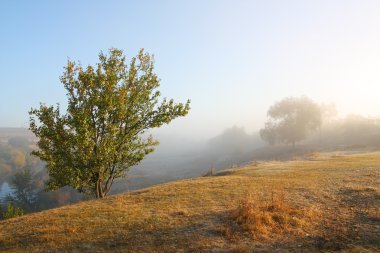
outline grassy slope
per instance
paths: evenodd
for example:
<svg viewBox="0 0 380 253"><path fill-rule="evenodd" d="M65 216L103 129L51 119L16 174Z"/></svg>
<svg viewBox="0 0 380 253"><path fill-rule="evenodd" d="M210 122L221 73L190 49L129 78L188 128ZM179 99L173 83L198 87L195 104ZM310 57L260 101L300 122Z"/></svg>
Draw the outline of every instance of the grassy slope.
<svg viewBox="0 0 380 253"><path fill-rule="evenodd" d="M380 152L348 156L316 156L309 160L297 160L285 162L268 162L249 165L240 169L224 172L220 176L206 177L172 182L125 194L115 195L99 201L95 200L33 214L0 222L0 250L12 252L39 252L43 251L96 252L112 251L121 252L232 252L245 252L253 249L267 251L278 249L282 251L331 251L338 250L359 252L380 250ZM270 195L273 190L286 192L286 202L295 207L308 207L320 212L309 223L306 230L296 234L286 233L255 239L236 226L226 235L226 226L234 226L229 217L247 191L259 196Z"/></svg>

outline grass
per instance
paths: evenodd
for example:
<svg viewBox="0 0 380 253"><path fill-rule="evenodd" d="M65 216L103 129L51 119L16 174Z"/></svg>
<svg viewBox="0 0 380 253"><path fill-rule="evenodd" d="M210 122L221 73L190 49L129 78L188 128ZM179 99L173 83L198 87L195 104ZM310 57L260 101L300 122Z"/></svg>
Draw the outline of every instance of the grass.
<svg viewBox="0 0 380 253"><path fill-rule="evenodd" d="M256 195L249 193L242 200L237 208L231 212L231 219L241 226L245 231L249 232L253 239L268 239L266 238L286 234L295 234L300 236L304 236L304 231L319 221L320 212L311 208L299 207L298 208L287 203L285 199L285 192L273 191L269 199L264 199L260 198Z"/></svg>
<svg viewBox="0 0 380 253"><path fill-rule="evenodd" d="M254 163L241 168L225 171L212 176L171 182L124 194L114 195L102 200L94 200L6 220L0 222L0 251L7 252L208 252L248 252L255 251L270 252L274 251L289 252L341 251L346 252L376 252L380 250L380 153L373 153L357 155L331 154L312 154L312 159L280 162L276 161Z"/></svg>

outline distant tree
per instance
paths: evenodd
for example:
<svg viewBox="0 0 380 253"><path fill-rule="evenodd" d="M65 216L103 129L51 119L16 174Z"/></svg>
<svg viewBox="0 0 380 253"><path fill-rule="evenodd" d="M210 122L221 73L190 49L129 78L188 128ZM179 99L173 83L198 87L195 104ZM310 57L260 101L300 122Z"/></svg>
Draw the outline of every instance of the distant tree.
<svg viewBox="0 0 380 253"><path fill-rule="evenodd" d="M332 123L335 118L336 120L337 112L335 104L331 103L332 104L325 104L321 103L320 106L321 122L318 127L319 137L319 145L322 145L323 138L322 137L322 120L324 125Z"/></svg>
<svg viewBox="0 0 380 253"><path fill-rule="evenodd" d="M32 153L45 162L50 178L46 185L48 189L54 190L64 186L70 186L81 192L93 195L98 198L102 198L108 194L115 179L124 176L130 167L136 165L148 154L154 151L154 146L159 143L150 136L144 139L143 134L148 130L169 123L177 117L188 114L190 101L184 104L165 99L159 101L160 93L157 89L161 83L154 71L153 58L141 50L137 56L131 59L130 64L126 63L126 59L121 50L111 48L108 55L100 53L99 62L95 67L89 66L85 69L71 61L68 62L61 80L67 92L68 102L67 114L61 115L59 105L57 107L41 104L39 109L31 109L30 129L38 138L38 149Z"/></svg>
<svg viewBox="0 0 380 253"><path fill-rule="evenodd" d="M272 145L279 142L295 145L298 142L305 139L310 131L316 130L321 124L321 108L314 102L306 97L301 97L297 98L293 97L289 97L284 99L270 107L267 114L270 119L266 123L264 128L259 131L262 139Z"/></svg>
<svg viewBox="0 0 380 253"><path fill-rule="evenodd" d="M320 105L321 115L322 119L324 123L329 122L330 122L334 119L336 119L337 113L338 115L337 110L335 104L331 104L333 103L329 104L322 104Z"/></svg>
<svg viewBox="0 0 380 253"><path fill-rule="evenodd" d="M251 136L245 132L244 128L235 126L225 129L223 133L209 140L209 146L216 155L220 156L233 155L237 155L247 151L252 143Z"/></svg>
<svg viewBox="0 0 380 253"><path fill-rule="evenodd" d="M28 168L17 172L12 178L10 183L10 187L12 190L12 194L7 197L5 201L15 203L23 208L23 209L32 210L34 209L34 205L36 201L36 198L38 191L37 187L34 185L32 172Z"/></svg>
<svg viewBox="0 0 380 253"><path fill-rule="evenodd" d="M5 144L0 143L0 158L3 162L4 163L11 164L12 162L12 154L11 154L13 149L8 145L3 145Z"/></svg>
<svg viewBox="0 0 380 253"><path fill-rule="evenodd" d="M17 170L25 166L26 164L26 157L23 151L22 151L18 149L13 149L11 153L12 157L11 159L12 163L15 168L15 170Z"/></svg>
<svg viewBox="0 0 380 253"><path fill-rule="evenodd" d="M380 138L380 125L376 124L376 118L370 118L359 115L349 114L343 121L343 123L339 129L342 134L342 138L347 145L375 145L380 142L379 136Z"/></svg>
<svg viewBox="0 0 380 253"><path fill-rule="evenodd" d="M261 129L259 133L261 138L270 145L272 145L272 146L276 144L276 140L278 139L277 134L276 124L274 124L274 123L270 121L265 123L265 127L262 129Z"/></svg>

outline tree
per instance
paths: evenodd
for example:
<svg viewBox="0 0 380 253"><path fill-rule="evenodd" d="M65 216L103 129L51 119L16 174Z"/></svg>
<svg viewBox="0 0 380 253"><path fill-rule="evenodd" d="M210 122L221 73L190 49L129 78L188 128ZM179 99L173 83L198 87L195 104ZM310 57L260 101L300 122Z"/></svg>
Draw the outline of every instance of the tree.
<svg viewBox="0 0 380 253"><path fill-rule="evenodd" d="M276 124L271 121L269 121L265 123L265 127L264 128L260 130L260 137L271 146L275 145L277 140L278 140L277 132L277 128Z"/></svg>
<svg viewBox="0 0 380 253"><path fill-rule="evenodd" d="M209 140L209 146L213 154L219 157L224 156L236 156L240 155L249 150L252 143L252 137L248 135L245 131L243 127L232 126L234 127L224 129L223 133Z"/></svg>
<svg viewBox="0 0 380 253"><path fill-rule="evenodd" d="M68 106L66 114L61 115L59 104L55 107L41 104L39 108L30 110L30 129L38 139L38 150L31 152L45 162L50 177L47 183L47 189L54 190L64 186L70 186L81 192L94 195L98 198L103 198L108 194L115 179L125 176L130 167L138 164L145 156L153 151L158 142L150 136L146 136L146 131L169 123L177 117L188 114L190 101L184 104L165 99L160 100L160 93L157 89L161 83L154 71L153 57L141 50L138 55L130 60L130 64L126 63L126 58L121 50L110 48L108 56L102 52L99 55L99 62L96 67L88 66L86 69L72 61L68 62L61 80L67 92Z"/></svg>
<svg viewBox="0 0 380 253"><path fill-rule="evenodd" d="M33 184L33 174L29 169L25 169L17 172L12 178L10 183L10 187L12 190L12 194L5 199L9 202L15 202L24 209L30 210L34 210L34 205L36 201L38 191L37 187Z"/></svg>
<svg viewBox="0 0 380 253"><path fill-rule="evenodd" d="M309 132L317 129L321 124L321 108L314 102L306 97L301 97L297 98L293 97L289 97L278 102L271 106L267 113L270 119L266 123L264 128L259 131L262 139L272 145L279 142L286 143L291 143L294 147L296 142L298 142L306 138Z"/></svg>
<svg viewBox="0 0 380 253"><path fill-rule="evenodd" d="M26 164L26 159L25 155L23 151L17 149L13 149L11 153L12 157L12 164L14 165L15 169L16 170L21 168L25 166Z"/></svg>

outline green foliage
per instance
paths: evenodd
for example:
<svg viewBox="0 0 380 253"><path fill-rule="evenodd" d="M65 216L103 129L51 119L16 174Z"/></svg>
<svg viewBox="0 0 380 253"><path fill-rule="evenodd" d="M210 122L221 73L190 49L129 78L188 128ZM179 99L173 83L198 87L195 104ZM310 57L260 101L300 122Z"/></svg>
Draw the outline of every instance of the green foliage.
<svg viewBox="0 0 380 253"><path fill-rule="evenodd" d="M321 109L319 105L315 103L307 97L301 97L297 98L293 97L283 99L269 108L268 113L270 120L266 123L264 128L260 130L260 134L263 140L267 141L269 144L273 145L278 142L295 144L295 143L304 139L307 137L308 132L315 130L321 126L322 116Z"/></svg>
<svg viewBox="0 0 380 253"><path fill-rule="evenodd" d="M5 212L3 214L3 219L8 219L21 216L24 215L24 211L20 208L15 206L14 204L10 203L8 203Z"/></svg>
<svg viewBox="0 0 380 253"><path fill-rule="evenodd" d="M100 53L99 62L95 67L89 66L85 68L69 60L61 80L67 92L68 106L66 114L61 115L59 105L57 107L41 104L39 109L31 109L30 114L30 129L38 138L38 150L33 151L34 155L45 161L50 178L47 184L47 188L53 190L65 186L70 186L81 192L94 195L99 198L104 197L110 190L114 179L124 176L130 167L138 164L148 154L154 151L154 146L159 143L150 136L145 138L144 134L147 130L167 124L177 117L188 114L190 101L185 104L175 102L165 98L160 102L160 93L157 89L160 84L159 79L154 72L153 58L141 50L137 56L131 59L130 64L126 64L126 59L121 50L111 48L108 55Z"/></svg>
<svg viewBox="0 0 380 253"><path fill-rule="evenodd" d="M36 200L37 193L39 189L35 185L33 182L33 177L32 173L29 168L19 171L12 177L10 184L10 188L13 190L11 195L7 197L8 201L16 202L17 204L30 211L33 210L34 205Z"/></svg>

